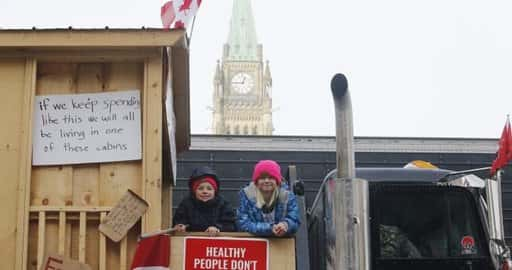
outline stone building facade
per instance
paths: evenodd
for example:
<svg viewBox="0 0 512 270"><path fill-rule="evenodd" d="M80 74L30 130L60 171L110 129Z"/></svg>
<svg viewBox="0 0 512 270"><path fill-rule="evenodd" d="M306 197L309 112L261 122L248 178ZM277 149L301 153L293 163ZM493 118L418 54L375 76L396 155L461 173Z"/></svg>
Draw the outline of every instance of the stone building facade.
<svg viewBox="0 0 512 270"><path fill-rule="evenodd" d="M263 46L258 43L250 0L234 0L230 28L227 43L224 43L222 59L217 64L213 82L214 86L213 101L213 134L236 135L272 135L273 130L272 117L272 79L268 61L263 62Z"/></svg>

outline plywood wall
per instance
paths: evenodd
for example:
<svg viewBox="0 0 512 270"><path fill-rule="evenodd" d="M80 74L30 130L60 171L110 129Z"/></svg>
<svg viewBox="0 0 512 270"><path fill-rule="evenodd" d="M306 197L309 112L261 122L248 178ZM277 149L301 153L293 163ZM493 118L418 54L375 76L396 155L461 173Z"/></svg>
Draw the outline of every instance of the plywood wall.
<svg viewBox="0 0 512 270"><path fill-rule="evenodd" d="M26 200L24 191L27 187L30 170L28 164L30 156L28 155L30 126L26 121L30 117L26 108L30 105L33 87L31 78L34 69L32 60L22 59L10 59L0 62L0 121L3 125L0 129L0 162L2 166L0 172L1 185L0 192L1 203L0 212L2 219L0 223L0 245L3 249L0 253L0 269L13 269L21 267L22 262L24 235L23 231L24 221L24 214Z"/></svg>
<svg viewBox="0 0 512 270"><path fill-rule="evenodd" d="M42 250L47 253L59 253L89 264L94 269L127 269L135 249L137 236L140 232L141 224L137 224L127 238L118 243L112 242L104 237L97 229L100 220L128 189L142 195L144 191L143 169L144 161L129 161L124 162L32 167L30 198L31 213L28 248L28 269L34 269L41 264ZM145 77L145 61L133 62L99 63L37 63L36 95L66 94L129 90L137 89L141 91L141 97L144 101ZM141 118L143 127L145 119ZM143 101L142 112L145 109Z"/></svg>

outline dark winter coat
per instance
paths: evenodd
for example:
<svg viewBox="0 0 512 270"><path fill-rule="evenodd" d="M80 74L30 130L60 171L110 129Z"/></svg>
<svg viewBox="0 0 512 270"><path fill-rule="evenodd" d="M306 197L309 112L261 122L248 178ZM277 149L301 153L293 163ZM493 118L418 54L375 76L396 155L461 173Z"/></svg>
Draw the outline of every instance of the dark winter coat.
<svg viewBox="0 0 512 270"><path fill-rule="evenodd" d="M211 201L204 202L197 200L191 193L189 196L182 200L175 212L173 219L173 225L180 224L188 225L187 231L205 231L208 227L213 226L217 227L222 232L226 232L235 231L235 214L234 210L229 202L219 195L216 195Z"/></svg>

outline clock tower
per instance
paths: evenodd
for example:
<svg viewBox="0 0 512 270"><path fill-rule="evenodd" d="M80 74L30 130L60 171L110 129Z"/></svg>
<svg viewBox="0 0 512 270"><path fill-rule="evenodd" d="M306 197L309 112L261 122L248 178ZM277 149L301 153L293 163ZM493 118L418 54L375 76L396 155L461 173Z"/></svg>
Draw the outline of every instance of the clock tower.
<svg viewBox="0 0 512 270"><path fill-rule="evenodd" d="M228 40L223 49L222 60L218 61L214 78L213 111L213 128L214 134L239 135L272 135L273 128L272 121L272 80L268 61L263 63L262 45L257 42L255 27L250 0L234 0Z"/></svg>

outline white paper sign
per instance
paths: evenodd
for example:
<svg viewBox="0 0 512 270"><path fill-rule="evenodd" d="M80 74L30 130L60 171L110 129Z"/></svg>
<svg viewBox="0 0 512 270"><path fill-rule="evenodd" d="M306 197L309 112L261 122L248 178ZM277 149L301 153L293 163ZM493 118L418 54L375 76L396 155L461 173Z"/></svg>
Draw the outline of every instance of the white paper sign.
<svg viewBox="0 0 512 270"><path fill-rule="evenodd" d="M129 91L94 93L88 94L61 95L35 96L33 124L33 165L49 165L105 162L141 159L141 148L140 93L138 89Z"/></svg>

